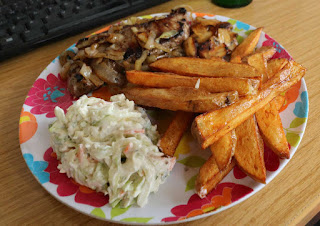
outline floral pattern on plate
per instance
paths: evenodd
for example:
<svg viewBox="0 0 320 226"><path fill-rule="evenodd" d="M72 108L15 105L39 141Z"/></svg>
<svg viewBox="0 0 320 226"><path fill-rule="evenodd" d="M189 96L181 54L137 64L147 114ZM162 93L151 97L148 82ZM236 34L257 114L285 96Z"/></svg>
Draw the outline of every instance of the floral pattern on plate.
<svg viewBox="0 0 320 226"><path fill-rule="evenodd" d="M61 67L57 56L40 75L30 90L23 106L19 124L21 149L26 162L30 170L46 190L60 201L83 213L109 221L142 223L147 224L161 224L188 221L215 214L241 202L266 186L256 182L246 175L236 166L205 199L200 199L194 192L194 183L199 169L205 160L210 155L210 151L200 151L199 146L189 133L185 134L180 143L176 153L177 161L173 171L165 184L161 185L158 193L151 195L147 206L143 208L132 206L126 209L114 208L108 205L108 197L78 184L57 169L58 161L50 146L48 130L48 125L54 121L54 107L58 106L65 110L71 105L74 100L68 92L66 82L62 81L59 75ZM305 83L303 79L284 94L286 102L281 111L281 117L288 141L291 147L291 157L295 152L303 135L306 126L308 111L308 97ZM285 166L290 160L278 158L270 149L266 148L264 157L266 162L268 184ZM202 16L232 23L234 27L234 31L238 33L238 41L240 42L255 28L240 21L221 16L193 13L192 17ZM257 46L273 46L278 50L273 58L284 58L291 59L291 57L283 47L263 31ZM103 88L93 92L92 96L108 99L111 95ZM109 26L97 32L107 31ZM69 49L77 51L73 44ZM150 115L155 112L149 110ZM146 18L151 18L149 14Z"/></svg>

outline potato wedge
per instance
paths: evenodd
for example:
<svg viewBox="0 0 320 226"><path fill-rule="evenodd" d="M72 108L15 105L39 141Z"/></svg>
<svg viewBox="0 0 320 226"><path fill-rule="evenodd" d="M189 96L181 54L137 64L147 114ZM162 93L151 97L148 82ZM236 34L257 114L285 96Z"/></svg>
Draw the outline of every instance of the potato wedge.
<svg viewBox="0 0 320 226"><path fill-rule="evenodd" d="M254 116L251 116L245 121L236 128L235 131L237 137L237 141L234 155L236 160L236 164L247 174L252 178L258 182L265 183L266 177L266 169L264 159L264 146L263 141L259 133L259 130Z"/></svg>
<svg viewBox="0 0 320 226"><path fill-rule="evenodd" d="M242 63L242 60L240 56L236 56L231 59L230 60L231 63L240 63L238 64Z"/></svg>
<svg viewBox="0 0 320 226"><path fill-rule="evenodd" d="M194 117L194 113L188 112L177 111L174 117L170 123L169 126L161 138L159 142L159 147L162 151L165 154L172 157L174 156L176 149L182 137L185 132L189 127Z"/></svg>
<svg viewBox="0 0 320 226"><path fill-rule="evenodd" d="M169 72L181 75L189 76L212 77L236 77L249 78L260 77L261 75L255 68L249 65L243 64L215 61L208 59L193 58L183 57L178 57L174 58L162 58L149 65L152 69L158 71Z"/></svg>
<svg viewBox="0 0 320 226"><path fill-rule="evenodd" d="M170 73L152 72L138 71L133 70L133 71L126 71L127 80L131 83L138 85L149 87L168 88L181 86L186 87L195 87L196 84L199 78L200 82L199 90L206 90L213 93L222 92L234 91L238 91L239 95L248 95L257 93L257 91L260 85L260 81L258 79L236 78L229 77L217 78L195 77L182 76Z"/></svg>
<svg viewBox="0 0 320 226"><path fill-rule="evenodd" d="M262 108L255 113L259 128L264 141L269 148L280 157L290 159L290 152L287 141L286 136L284 132L281 120L279 113L279 109L280 109L284 102L282 96L278 96Z"/></svg>
<svg viewBox="0 0 320 226"><path fill-rule="evenodd" d="M306 69L295 62L291 62L263 85L262 89L257 93L259 94L244 97L234 104L230 106L216 110L211 111L196 117L192 126L192 134L197 138L203 149L204 149L215 142L227 133L238 126L257 111L271 101L274 97L278 96L281 92L285 91L300 80L304 76Z"/></svg>
<svg viewBox="0 0 320 226"><path fill-rule="evenodd" d="M284 68L285 65L288 64L289 61L287 59L283 58L276 58L278 59L273 59L269 61L268 60L267 67L267 71L268 77L269 79L279 71L283 68Z"/></svg>
<svg viewBox="0 0 320 226"><path fill-rule="evenodd" d="M200 90L192 88L186 87L175 87L167 89L153 88L129 87L122 90L121 90L126 96L129 100L133 100L136 104L163 109L171 110L175 111L179 110L189 112L205 112L211 109L218 109L229 105L239 100L237 91L228 92L222 93L211 93L204 90Z"/></svg>
<svg viewBox="0 0 320 226"><path fill-rule="evenodd" d="M267 60L271 59L276 52L276 49L274 47L270 46L263 46L261 47L257 49L256 49L255 53L262 53L264 58Z"/></svg>
<svg viewBox="0 0 320 226"><path fill-rule="evenodd" d="M227 166L227 167L222 170L219 169L214 157L212 155L202 166L199 171L199 174L196 181L195 188L196 191L200 198L203 198L213 190L220 182L233 168L235 164L235 162L233 159Z"/></svg>
<svg viewBox="0 0 320 226"><path fill-rule="evenodd" d="M227 167L227 166L231 161L234 154L237 138L234 130L233 130L222 137L216 142L210 146L210 149L212 153L213 157L214 157L219 169L222 170Z"/></svg>
<svg viewBox="0 0 320 226"><path fill-rule="evenodd" d="M231 55L231 59L230 61L232 62L234 58L238 57L242 58L252 53L254 50L258 42L263 28L259 27L261 28L258 28L249 34L249 35L242 43L238 45L232 53Z"/></svg>
<svg viewBox="0 0 320 226"><path fill-rule="evenodd" d="M267 60L264 58L263 53L256 53L249 56L248 55L247 61L249 65L257 69L258 72L262 75L261 78L261 82L264 83L267 79L268 81L267 68Z"/></svg>
<svg viewBox="0 0 320 226"><path fill-rule="evenodd" d="M272 104L277 111L279 111L285 103L286 99L286 97L281 95L279 95L273 99L270 103L272 103Z"/></svg>
<svg viewBox="0 0 320 226"><path fill-rule="evenodd" d="M190 36L186 41L184 41L183 45L185 53L186 53L186 56L192 57L196 57L197 55L197 51L196 44L194 38Z"/></svg>

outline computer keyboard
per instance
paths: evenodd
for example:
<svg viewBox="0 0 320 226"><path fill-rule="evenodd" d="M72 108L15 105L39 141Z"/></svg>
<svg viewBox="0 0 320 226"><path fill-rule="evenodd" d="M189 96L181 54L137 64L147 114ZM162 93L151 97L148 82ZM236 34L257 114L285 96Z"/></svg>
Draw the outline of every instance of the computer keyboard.
<svg viewBox="0 0 320 226"><path fill-rule="evenodd" d="M50 41L69 36L107 23L139 11L169 1L167 0L0 0L0 61L7 59L11 57L25 52Z"/></svg>

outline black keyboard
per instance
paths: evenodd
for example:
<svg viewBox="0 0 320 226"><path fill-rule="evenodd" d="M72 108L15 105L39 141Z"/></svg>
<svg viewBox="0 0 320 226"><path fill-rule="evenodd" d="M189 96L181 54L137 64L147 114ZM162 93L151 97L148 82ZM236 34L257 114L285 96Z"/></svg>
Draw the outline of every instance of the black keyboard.
<svg viewBox="0 0 320 226"><path fill-rule="evenodd" d="M11 57L25 52L50 41L69 36L107 23L136 12L162 3L169 0L0 0L0 61L7 59Z"/></svg>

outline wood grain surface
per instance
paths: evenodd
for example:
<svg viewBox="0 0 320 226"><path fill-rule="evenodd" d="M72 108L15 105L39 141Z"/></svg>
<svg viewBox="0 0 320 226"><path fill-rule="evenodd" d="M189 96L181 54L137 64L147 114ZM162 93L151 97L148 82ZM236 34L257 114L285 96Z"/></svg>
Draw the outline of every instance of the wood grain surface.
<svg viewBox="0 0 320 226"><path fill-rule="evenodd" d="M140 15L169 11L172 7L181 6L189 7L194 11L222 15L239 20L257 27L264 26L264 31L284 46L297 62L305 66L308 70L305 77L309 95L309 103L310 107L308 123L303 139L296 153L289 163L279 175L261 191L243 202L218 214L192 222L185 223L185 225L282 225L306 224L320 209L320 156L319 152L320 142L319 136L320 128L320 105L319 101L320 95L320 56L320 25L320 4L318 0L254 0L249 6L238 9L226 9L215 6L210 0L174 0L161 5L135 14ZM100 28L95 28L90 31L49 44L27 53L0 63L0 112L0 224L16 225L27 224L63 224L118 225L111 223L107 223L82 214L62 204L50 195L35 179L27 167L20 150L18 136L19 115L28 91L42 70L60 53L80 38L85 36Z"/></svg>

